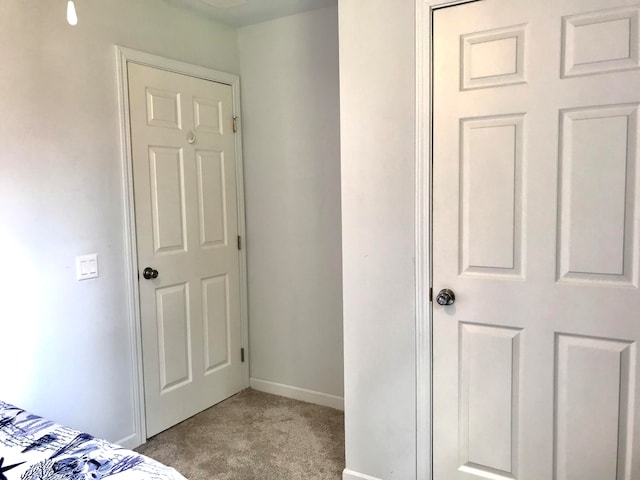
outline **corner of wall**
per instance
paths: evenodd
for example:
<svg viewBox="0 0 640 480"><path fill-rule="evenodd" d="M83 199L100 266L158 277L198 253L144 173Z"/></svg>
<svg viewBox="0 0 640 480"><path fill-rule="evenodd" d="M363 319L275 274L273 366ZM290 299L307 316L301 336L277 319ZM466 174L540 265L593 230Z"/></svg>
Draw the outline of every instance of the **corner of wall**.
<svg viewBox="0 0 640 480"><path fill-rule="evenodd" d="M256 390L305 402L328 407L344 411L344 398L342 397L289 385L282 384L256 378L250 378L250 387Z"/></svg>
<svg viewBox="0 0 640 480"><path fill-rule="evenodd" d="M131 449L132 450L140 446L146 442L140 437L139 431L134 433L122 439L115 442L114 443L127 449Z"/></svg>

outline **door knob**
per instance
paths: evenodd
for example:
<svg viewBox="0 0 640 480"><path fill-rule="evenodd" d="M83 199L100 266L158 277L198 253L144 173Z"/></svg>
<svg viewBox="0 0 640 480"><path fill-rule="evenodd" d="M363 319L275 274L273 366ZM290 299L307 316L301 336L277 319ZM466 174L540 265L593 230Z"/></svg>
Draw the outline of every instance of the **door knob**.
<svg viewBox="0 0 640 480"><path fill-rule="evenodd" d="M439 305L446 306L454 304L455 300L455 295L453 291L449 289L442 289L436 297L436 301Z"/></svg>
<svg viewBox="0 0 640 480"><path fill-rule="evenodd" d="M143 271L143 277L148 280L150 279L154 279L158 277L159 273L158 271L150 267L146 267Z"/></svg>

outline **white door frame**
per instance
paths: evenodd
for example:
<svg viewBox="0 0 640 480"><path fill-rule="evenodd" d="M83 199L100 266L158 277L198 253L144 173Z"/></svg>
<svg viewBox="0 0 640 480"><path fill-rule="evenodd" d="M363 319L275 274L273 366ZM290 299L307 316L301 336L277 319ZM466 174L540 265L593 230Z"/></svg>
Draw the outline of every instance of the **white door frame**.
<svg viewBox="0 0 640 480"><path fill-rule="evenodd" d="M127 63L133 63L229 85L232 89L233 107L233 115L240 119L240 83L239 76L115 45L116 55L121 124L122 176L125 232L124 233L127 305L131 344L130 349L132 361L131 370L135 432L119 442L127 447L136 447L146 442L145 411L142 354L142 341L137 256L137 244L134 205L133 184L133 175L128 90ZM235 152L237 195L238 235L246 240L244 189L241 132L241 122L237 121L238 128L235 137ZM248 311L247 288L246 247L239 250L241 345L248 355ZM245 362L243 366L243 385L249 387L249 357L245 354Z"/></svg>
<svg viewBox="0 0 640 480"><path fill-rule="evenodd" d="M479 0L416 0L416 125L416 154L415 183L416 199L415 207L416 281L416 439L417 480L432 480L433 463L432 426L432 402L433 396L432 373L432 304L429 298L432 285L431 261L432 237L432 214L431 210L432 188L432 157L433 81L433 39L432 25L434 11L440 8L475 2Z"/></svg>

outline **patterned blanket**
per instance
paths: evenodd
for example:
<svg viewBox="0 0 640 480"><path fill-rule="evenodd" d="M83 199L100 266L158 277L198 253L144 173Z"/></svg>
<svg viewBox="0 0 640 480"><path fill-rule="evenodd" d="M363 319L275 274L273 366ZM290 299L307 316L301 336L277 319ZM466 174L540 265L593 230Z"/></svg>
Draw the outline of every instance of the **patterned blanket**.
<svg viewBox="0 0 640 480"><path fill-rule="evenodd" d="M186 480L173 469L144 456L84 433L64 427L0 401L0 480L96 480L100 479L119 480Z"/></svg>

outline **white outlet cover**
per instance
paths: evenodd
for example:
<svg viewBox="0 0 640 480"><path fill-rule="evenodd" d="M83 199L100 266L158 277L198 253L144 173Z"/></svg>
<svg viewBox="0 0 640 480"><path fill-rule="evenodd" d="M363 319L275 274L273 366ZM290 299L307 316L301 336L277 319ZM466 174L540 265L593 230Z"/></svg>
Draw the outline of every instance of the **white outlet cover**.
<svg viewBox="0 0 640 480"><path fill-rule="evenodd" d="M98 267L98 255L94 253L95 254L89 254L76 257L76 268L77 280L85 280L93 278L97 278L99 276Z"/></svg>

